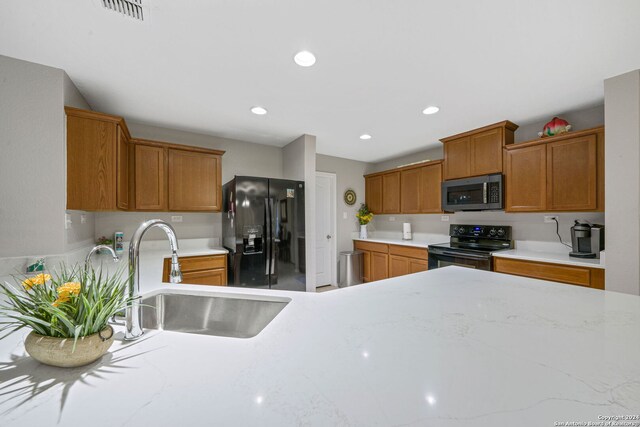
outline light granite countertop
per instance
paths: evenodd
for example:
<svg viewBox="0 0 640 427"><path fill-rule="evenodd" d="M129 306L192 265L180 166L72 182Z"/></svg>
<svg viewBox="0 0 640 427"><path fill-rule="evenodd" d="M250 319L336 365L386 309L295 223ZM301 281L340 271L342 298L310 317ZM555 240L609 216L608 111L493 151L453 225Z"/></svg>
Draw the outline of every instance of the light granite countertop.
<svg viewBox="0 0 640 427"><path fill-rule="evenodd" d="M428 248L430 244L444 243L449 241L449 236L436 234L426 234L414 233L413 240L405 240L400 237L396 237L391 233L377 233L366 239L357 238L357 234L353 236L353 241L359 241L379 243L395 245L416 247L423 248Z"/></svg>
<svg viewBox="0 0 640 427"><path fill-rule="evenodd" d="M515 249L495 252L493 256L498 257L551 263L603 269L605 268L605 251L601 251L599 259L579 258L569 256L570 248L559 243L551 242L521 241L517 241L515 245Z"/></svg>
<svg viewBox="0 0 640 427"><path fill-rule="evenodd" d="M431 425L438 426L552 426L557 421L598 421L599 416L640 414L640 297L456 267L444 268L319 294L249 289L162 285L166 289L231 296L244 294L291 298L291 302L257 337L246 339L205 336L163 331L148 331L142 339L128 344L118 339L102 360L84 368L62 369L40 365L25 354L23 340L27 333L21 330L0 341L0 423L3 427L45 425L76 426L180 425L349 426Z"/></svg>
<svg viewBox="0 0 640 427"><path fill-rule="evenodd" d="M148 291L154 290L163 286L162 280L163 266L164 258L171 258L171 252L168 240L142 241L139 256L140 282L142 287ZM227 250L219 246L218 239L185 239L179 241L179 247L178 251L179 257L199 256L210 255L219 255L228 254ZM94 267L101 266L107 272L112 272L119 268L125 268L128 263L128 244L126 244L121 259L118 263L114 263L110 254L94 255L92 260Z"/></svg>

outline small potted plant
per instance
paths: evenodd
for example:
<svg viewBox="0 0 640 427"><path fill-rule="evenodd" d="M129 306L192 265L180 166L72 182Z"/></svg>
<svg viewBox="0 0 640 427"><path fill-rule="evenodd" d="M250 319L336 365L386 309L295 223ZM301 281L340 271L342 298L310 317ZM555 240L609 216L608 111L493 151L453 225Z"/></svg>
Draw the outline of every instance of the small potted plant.
<svg viewBox="0 0 640 427"><path fill-rule="evenodd" d="M121 279L123 269L110 276L103 273L101 269L94 269L88 266L69 268L62 264L59 272L43 273L17 280L17 287L6 283L0 283L0 331L5 333L2 338L15 331L24 328L29 328L33 331L25 338L25 348L31 357L45 364L62 367L74 367L88 364L100 358L111 347L114 331L107 321L114 315L124 309L131 300L125 294L127 281Z"/></svg>
<svg viewBox="0 0 640 427"><path fill-rule="evenodd" d="M102 236L96 240L96 244L99 245L105 245L113 247L114 242L113 239L107 238L106 236ZM98 254L102 254L106 253L106 251L101 249L97 251Z"/></svg>
<svg viewBox="0 0 640 427"><path fill-rule="evenodd" d="M363 203L356 214L357 219L358 218L360 226L360 239L367 239L368 237L367 229L367 225L373 218L373 214L369 210L368 206Z"/></svg>

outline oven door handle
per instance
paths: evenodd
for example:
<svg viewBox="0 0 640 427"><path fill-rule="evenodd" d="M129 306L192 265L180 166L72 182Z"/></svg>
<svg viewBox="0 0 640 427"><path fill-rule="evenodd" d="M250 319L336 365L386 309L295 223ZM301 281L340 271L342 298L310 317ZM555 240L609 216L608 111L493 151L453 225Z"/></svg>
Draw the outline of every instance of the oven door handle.
<svg viewBox="0 0 640 427"><path fill-rule="evenodd" d="M446 251L443 251L435 249L429 249L429 254L438 255L442 255L460 258L465 258L477 260L488 260L490 256L484 256L476 255L465 253L458 253Z"/></svg>

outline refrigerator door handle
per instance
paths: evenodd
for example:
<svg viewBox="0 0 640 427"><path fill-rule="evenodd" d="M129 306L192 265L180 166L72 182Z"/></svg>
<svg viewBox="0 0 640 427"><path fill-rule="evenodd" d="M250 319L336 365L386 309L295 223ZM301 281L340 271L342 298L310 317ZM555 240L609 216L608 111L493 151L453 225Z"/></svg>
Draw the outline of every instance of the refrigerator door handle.
<svg viewBox="0 0 640 427"><path fill-rule="evenodd" d="M270 198L265 198L265 210L266 220L264 233L265 235L265 240L264 245L266 252L265 275L269 275L270 271L271 257L271 213Z"/></svg>
<svg viewBox="0 0 640 427"><path fill-rule="evenodd" d="M274 204L273 198L269 198L269 207L271 220L270 225L273 227L270 233L270 247L271 245L270 252L270 274L273 275L275 274L276 259L275 255L276 251L275 244L275 238L273 234L273 229L275 229L275 224L273 220L274 218L273 214Z"/></svg>

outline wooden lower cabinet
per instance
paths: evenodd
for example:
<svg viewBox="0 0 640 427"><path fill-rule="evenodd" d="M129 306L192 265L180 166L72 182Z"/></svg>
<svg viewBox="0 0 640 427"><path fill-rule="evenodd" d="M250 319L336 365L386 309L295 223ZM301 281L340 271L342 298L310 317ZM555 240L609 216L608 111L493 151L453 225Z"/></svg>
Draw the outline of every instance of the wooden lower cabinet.
<svg viewBox="0 0 640 427"><path fill-rule="evenodd" d="M398 245L389 245L375 242L355 241L354 246L355 249L363 252L363 278L364 282L369 282L425 271L428 269L428 252L426 248L421 248Z"/></svg>
<svg viewBox="0 0 640 427"><path fill-rule="evenodd" d="M210 285L221 286L226 286L227 282L226 269L214 269L212 270L207 270L187 272L183 273L183 282L181 283L188 284Z"/></svg>
<svg viewBox="0 0 640 427"><path fill-rule="evenodd" d="M405 275L409 274L409 258L404 257L395 255L391 255L389 258L389 267L390 277L396 277Z"/></svg>
<svg viewBox="0 0 640 427"><path fill-rule="evenodd" d="M428 270L428 260L413 259L409 259L409 270L408 274L411 274L426 271Z"/></svg>
<svg viewBox="0 0 640 427"><path fill-rule="evenodd" d="M374 281L386 279L389 277L389 271L388 267L389 259L389 255L387 254L376 252L372 252L370 258L370 281Z"/></svg>
<svg viewBox="0 0 640 427"><path fill-rule="evenodd" d="M523 260L494 257L494 271L497 272L552 281L598 289L605 289L604 276L605 270L601 269L570 265Z"/></svg>
<svg viewBox="0 0 640 427"><path fill-rule="evenodd" d="M183 257L180 258L180 264L183 277L182 284L193 284L206 285L227 286L227 255L221 254L219 255L214 255ZM163 282L168 282L171 265L171 258L165 258L163 269Z"/></svg>

